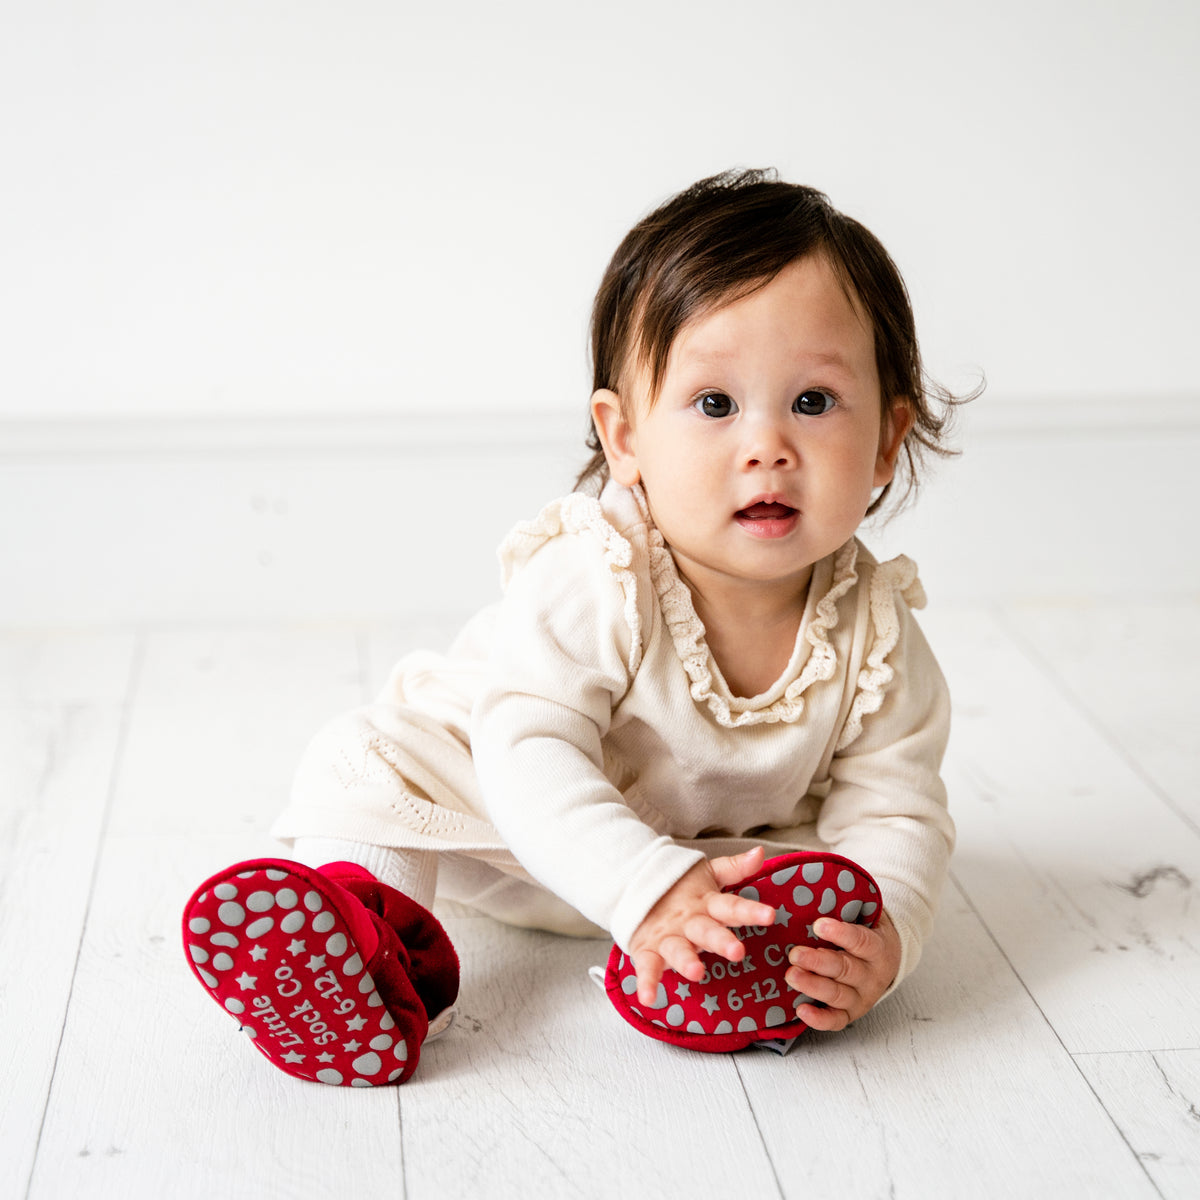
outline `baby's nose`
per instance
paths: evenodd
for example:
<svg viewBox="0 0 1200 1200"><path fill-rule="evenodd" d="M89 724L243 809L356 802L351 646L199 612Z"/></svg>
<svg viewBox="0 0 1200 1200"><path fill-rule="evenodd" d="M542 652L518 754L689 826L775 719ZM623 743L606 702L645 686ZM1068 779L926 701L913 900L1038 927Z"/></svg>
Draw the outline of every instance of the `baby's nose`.
<svg viewBox="0 0 1200 1200"><path fill-rule="evenodd" d="M780 468L793 465L796 460L795 450L782 427L774 421L764 421L756 424L752 430L745 449L747 466L753 467L764 466Z"/></svg>
<svg viewBox="0 0 1200 1200"><path fill-rule="evenodd" d="M779 467L789 466L792 460L790 455L781 452L773 457L767 453L760 456L751 456L748 460L748 466L758 466L763 465Z"/></svg>

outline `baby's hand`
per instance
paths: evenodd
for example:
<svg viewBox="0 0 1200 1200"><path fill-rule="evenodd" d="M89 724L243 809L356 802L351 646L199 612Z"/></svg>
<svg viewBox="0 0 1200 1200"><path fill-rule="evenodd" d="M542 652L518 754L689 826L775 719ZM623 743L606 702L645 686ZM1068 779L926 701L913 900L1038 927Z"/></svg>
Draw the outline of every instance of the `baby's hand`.
<svg viewBox="0 0 1200 1200"><path fill-rule="evenodd" d="M775 911L768 905L723 892L722 888L734 885L758 871L765 857L761 846L737 856L698 862L655 904L632 937L629 949L636 969L639 1001L646 1005L653 1004L664 969L670 968L690 981L699 982L705 970L698 953L705 950L735 962L743 959L746 950L730 929L746 925L764 926L774 923Z"/></svg>
<svg viewBox="0 0 1200 1200"><path fill-rule="evenodd" d="M840 949L797 946L788 955L792 965L785 977L787 984L812 1000L824 1002L824 1009L806 1001L797 1005L797 1015L811 1028L829 1031L841 1030L874 1006L894 980L900 963L900 940L894 925L885 911L874 929L825 917L814 922L814 932L823 940L836 944Z"/></svg>

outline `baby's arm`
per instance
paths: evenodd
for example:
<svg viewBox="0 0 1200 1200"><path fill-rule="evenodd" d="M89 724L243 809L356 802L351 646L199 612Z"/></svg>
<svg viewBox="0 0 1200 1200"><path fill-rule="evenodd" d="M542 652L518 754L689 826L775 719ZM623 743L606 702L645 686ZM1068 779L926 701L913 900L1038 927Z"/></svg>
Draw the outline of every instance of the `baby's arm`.
<svg viewBox="0 0 1200 1200"><path fill-rule="evenodd" d="M877 711L865 714L860 733L834 755L829 770L831 789L821 806L816 827L817 836L828 848L865 866L880 886L884 908L899 957L884 984L884 994L909 974L919 958L922 944L931 932L936 905L946 877L954 831L939 770L949 730L949 695L938 665L906 605L897 605L899 637L886 662L890 678ZM850 947L852 956L872 958L870 946ZM841 981L847 986L871 986L858 972L853 980Z"/></svg>
<svg viewBox="0 0 1200 1200"><path fill-rule="evenodd" d="M633 934L629 947L637 972L639 1001L647 1005L653 1004L664 969L668 968L697 983L706 970L698 955L703 950L736 962L744 958L745 947L730 929L746 925L766 926L775 922L774 908L721 890L754 874L763 865L764 853L760 846L737 856L698 862L659 899Z"/></svg>
<svg viewBox="0 0 1200 1200"><path fill-rule="evenodd" d="M492 634L488 675L479 688L471 717L470 745L482 802L496 830L528 874L611 935L628 952L635 931L666 891L706 857L702 849L684 847L633 809L606 772L605 735L636 672L642 649L632 630L649 621L649 612L632 619L621 579L586 536L557 538L540 548L510 582Z"/></svg>

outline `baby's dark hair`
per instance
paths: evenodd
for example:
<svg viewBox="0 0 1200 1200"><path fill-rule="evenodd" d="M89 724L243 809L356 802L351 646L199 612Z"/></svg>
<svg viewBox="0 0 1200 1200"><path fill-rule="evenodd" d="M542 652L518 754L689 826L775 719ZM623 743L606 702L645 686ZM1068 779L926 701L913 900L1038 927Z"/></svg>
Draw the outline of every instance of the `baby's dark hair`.
<svg viewBox="0 0 1200 1200"><path fill-rule="evenodd" d="M651 402L657 399L674 339L688 322L762 288L789 264L808 255L821 254L830 262L850 298L860 303L873 325L876 361L885 412L898 402L908 405L914 421L902 447L900 506L916 487L918 463L925 452L950 454L943 441L954 396L924 378L910 298L898 269L878 239L860 223L836 210L825 195L814 188L781 182L772 170L727 172L700 180L650 213L625 236L608 265L593 304L591 334L594 389L611 389L625 402L632 371L640 367L649 373ZM602 486L608 477L607 464L593 423L586 443L593 453L575 486ZM867 511L876 512L892 488L888 483Z"/></svg>

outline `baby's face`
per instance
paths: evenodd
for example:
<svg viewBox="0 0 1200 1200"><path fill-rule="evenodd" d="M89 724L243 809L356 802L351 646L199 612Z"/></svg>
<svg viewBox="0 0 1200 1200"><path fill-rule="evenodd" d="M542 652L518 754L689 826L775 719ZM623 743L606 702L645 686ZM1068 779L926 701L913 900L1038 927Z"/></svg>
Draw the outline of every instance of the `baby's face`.
<svg viewBox="0 0 1200 1200"><path fill-rule="evenodd" d="M858 528L875 488L888 482L908 421L901 405L894 420L883 421L872 328L866 315L848 298L826 259L813 255L790 264L766 286L685 326L673 343L658 400L650 407L647 376L636 377L627 404L628 422L607 416L610 469L620 483L642 482L654 518L686 579L701 590L733 582L806 589L812 564L839 548ZM594 404L599 427L604 415Z"/></svg>

